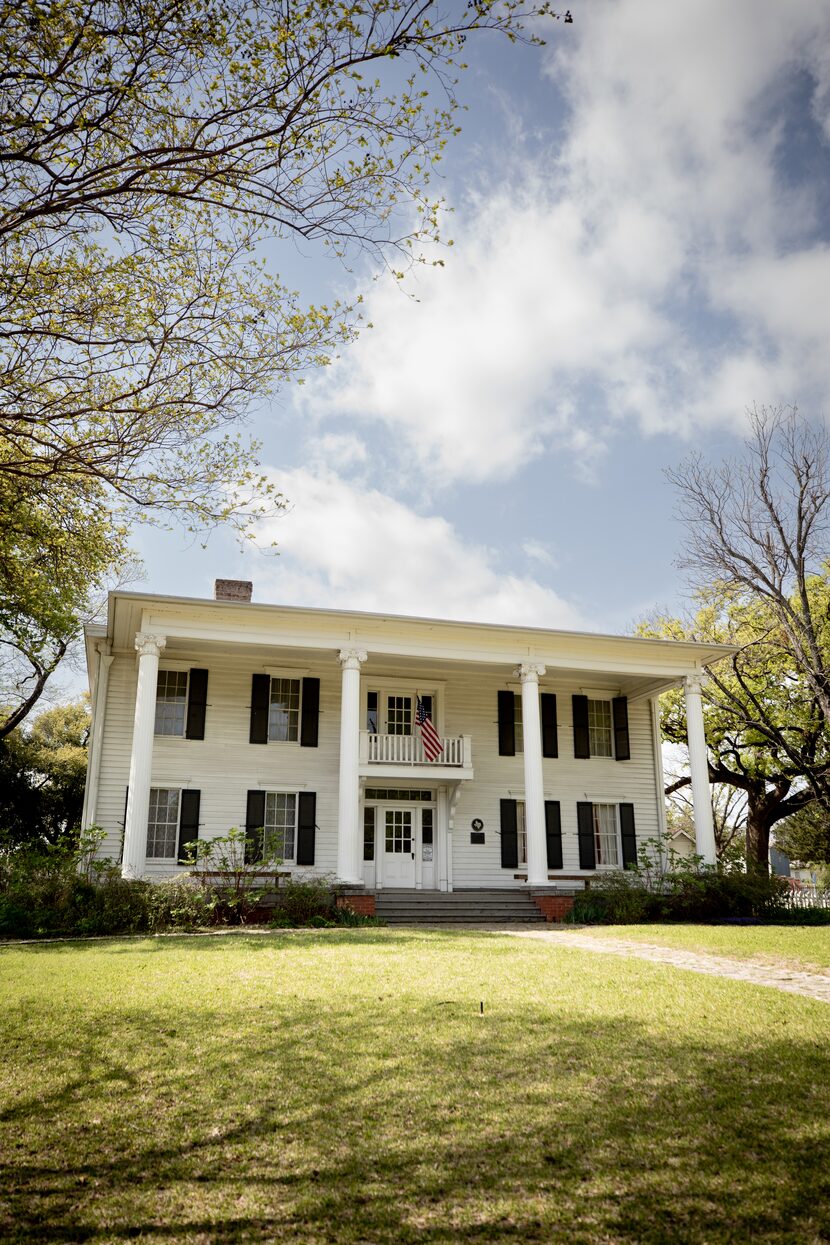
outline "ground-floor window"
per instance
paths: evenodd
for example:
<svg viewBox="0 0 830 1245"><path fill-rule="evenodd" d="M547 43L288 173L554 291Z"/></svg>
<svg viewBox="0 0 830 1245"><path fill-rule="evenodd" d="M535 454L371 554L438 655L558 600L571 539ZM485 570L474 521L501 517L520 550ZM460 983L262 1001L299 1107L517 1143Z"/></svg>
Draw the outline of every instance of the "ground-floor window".
<svg viewBox="0 0 830 1245"><path fill-rule="evenodd" d="M526 826L525 803L523 800L516 800L517 847L518 857L517 865L527 867L527 835Z"/></svg>
<svg viewBox="0 0 830 1245"><path fill-rule="evenodd" d="M293 863L295 859L297 800L296 794L290 793L270 792L265 795L264 851L267 857L275 857L287 863Z"/></svg>
<svg viewBox="0 0 830 1245"><path fill-rule="evenodd" d="M619 867L619 841L617 821L617 809L615 804L595 804L593 808L594 839L597 866Z"/></svg>
<svg viewBox="0 0 830 1245"><path fill-rule="evenodd" d="M177 852L179 820L180 789L151 788L149 809L146 856L148 860L157 859L175 859Z"/></svg>

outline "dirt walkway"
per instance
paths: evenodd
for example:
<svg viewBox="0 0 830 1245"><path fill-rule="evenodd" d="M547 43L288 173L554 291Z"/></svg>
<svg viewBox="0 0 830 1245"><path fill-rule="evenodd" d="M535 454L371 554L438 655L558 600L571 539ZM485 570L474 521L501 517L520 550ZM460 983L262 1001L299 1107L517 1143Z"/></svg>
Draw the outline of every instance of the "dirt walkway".
<svg viewBox="0 0 830 1245"><path fill-rule="evenodd" d="M585 950L621 956L638 958L696 972L750 983L801 995L830 1004L830 972L818 970L811 971L752 960L744 960L702 952L696 952L613 937L601 937L582 930L549 929L545 930L510 931L514 936L540 940Z"/></svg>

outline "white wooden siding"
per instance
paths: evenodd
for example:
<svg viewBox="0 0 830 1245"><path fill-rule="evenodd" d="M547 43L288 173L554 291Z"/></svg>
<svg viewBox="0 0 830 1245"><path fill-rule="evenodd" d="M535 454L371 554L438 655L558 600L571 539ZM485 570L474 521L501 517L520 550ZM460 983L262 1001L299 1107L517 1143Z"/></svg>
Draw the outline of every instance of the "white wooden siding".
<svg viewBox="0 0 830 1245"><path fill-rule="evenodd" d="M249 744L251 674L265 670L240 652L218 658L194 651L183 658L177 651L175 664L209 669L205 740L192 741L176 737L157 737L154 743L152 785L198 788L201 792L200 837L213 837L245 824L247 790L258 787L317 792L315 873L335 875L337 853L337 801L341 674L334 655L309 660L296 674L320 677L319 747L306 749L295 743ZM471 735L474 779L463 784L454 819L452 874L454 887L515 887L514 869L501 869L499 823L501 798L524 798L523 756L498 756L497 691L510 683L491 672L443 665L430 673L447 684L443 690L443 731L448 736ZM649 704L646 700L629 705L631 759L625 763L603 758L574 759L570 695L577 686L545 677L540 690L557 692L558 759L543 759L544 797L561 801L564 874L579 874L576 802L633 802L638 843L660 832ZM108 832L105 850L114 857L119 853L130 760L136 680L136 659L117 655L111 668L102 752L97 820ZM472 818L484 821L485 844L470 844ZM148 865L148 876L160 876L177 871L173 863ZM378 786L407 785L383 779ZM373 679L370 667L361 678ZM443 826L435 844L443 842Z"/></svg>

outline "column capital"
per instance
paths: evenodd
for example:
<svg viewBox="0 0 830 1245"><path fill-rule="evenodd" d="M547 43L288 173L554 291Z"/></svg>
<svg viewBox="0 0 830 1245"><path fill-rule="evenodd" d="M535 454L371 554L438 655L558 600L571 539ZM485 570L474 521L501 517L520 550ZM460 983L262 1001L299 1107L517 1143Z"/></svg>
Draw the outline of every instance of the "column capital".
<svg viewBox="0 0 830 1245"><path fill-rule="evenodd" d="M533 663L524 663L517 666L514 671L514 677L519 678L522 683L538 683L539 678L543 676L546 672L546 668L543 664Z"/></svg>
<svg viewBox="0 0 830 1245"><path fill-rule="evenodd" d="M138 632L135 638L135 648L140 656L159 656L166 646L166 636L152 633Z"/></svg>
<svg viewBox="0 0 830 1245"><path fill-rule="evenodd" d="M703 676L702 672L697 671L685 676L684 683L685 689L688 693L701 695L703 688Z"/></svg>
<svg viewBox="0 0 830 1245"><path fill-rule="evenodd" d="M358 649L343 649L339 651L338 660L343 669L359 670L361 663L366 661L368 655L366 651Z"/></svg>

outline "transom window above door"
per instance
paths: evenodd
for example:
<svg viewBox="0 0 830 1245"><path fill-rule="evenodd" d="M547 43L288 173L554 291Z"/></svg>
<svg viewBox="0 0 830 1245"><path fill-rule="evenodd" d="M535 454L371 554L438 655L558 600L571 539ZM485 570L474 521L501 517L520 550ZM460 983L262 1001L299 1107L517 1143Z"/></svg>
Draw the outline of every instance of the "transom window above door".
<svg viewBox="0 0 830 1245"><path fill-rule="evenodd" d="M388 691L381 689L371 689L367 691L365 727L370 733L403 736L411 736L417 733L416 711L417 701L421 701L429 717L435 726L435 695L431 693L417 691L409 692Z"/></svg>

